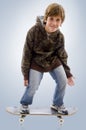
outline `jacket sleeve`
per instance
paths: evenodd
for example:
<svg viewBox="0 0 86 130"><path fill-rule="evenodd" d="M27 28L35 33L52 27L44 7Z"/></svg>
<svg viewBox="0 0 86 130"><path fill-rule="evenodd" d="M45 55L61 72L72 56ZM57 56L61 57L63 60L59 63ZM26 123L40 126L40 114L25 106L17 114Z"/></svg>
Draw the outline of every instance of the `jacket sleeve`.
<svg viewBox="0 0 86 130"><path fill-rule="evenodd" d="M68 77L71 77L72 75L70 71L70 68L67 64L68 55L65 49L64 40L64 38L63 33L60 38L60 45L58 49L58 55L59 59L63 66L66 73L67 78Z"/></svg>
<svg viewBox="0 0 86 130"><path fill-rule="evenodd" d="M29 75L29 71L32 57L33 41L33 34L32 30L29 30L27 34L24 46L23 51L22 59L21 64L21 70L25 80L26 78L28 81Z"/></svg>

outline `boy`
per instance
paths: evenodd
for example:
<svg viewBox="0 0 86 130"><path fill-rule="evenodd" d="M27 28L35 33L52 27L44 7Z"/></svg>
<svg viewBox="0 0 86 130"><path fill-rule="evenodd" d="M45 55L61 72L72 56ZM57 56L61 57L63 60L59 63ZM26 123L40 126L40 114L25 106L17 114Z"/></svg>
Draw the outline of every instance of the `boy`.
<svg viewBox="0 0 86 130"><path fill-rule="evenodd" d="M24 84L26 87L25 93L21 99L20 104L21 102L21 108L20 112L26 114L30 113L29 112L29 107L27 106L32 104L34 95L39 86L41 81L43 77L44 72L49 72L52 78L55 80L56 84L55 92L53 98L53 103L51 107L53 109L58 111L58 113L67 114L68 114L68 111L64 106L63 100L67 83L71 86L74 85L73 77L71 73L70 74L70 69L68 65L67 64L67 56L68 58L66 51L65 52L64 38L63 34L60 32L59 28L62 24L65 18L65 12L62 6L56 3L53 3L49 5L45 11L45 15L37 18L36 24L28 31L25 44L24 47L22 61L22 67L21 65L23 75L24 77Z"/></svg>

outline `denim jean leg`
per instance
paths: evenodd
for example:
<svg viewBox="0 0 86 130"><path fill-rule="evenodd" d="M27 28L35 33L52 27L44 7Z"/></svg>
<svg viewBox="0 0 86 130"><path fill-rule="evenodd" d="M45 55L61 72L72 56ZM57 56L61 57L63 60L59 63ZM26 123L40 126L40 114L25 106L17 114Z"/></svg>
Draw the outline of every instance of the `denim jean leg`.
<svg viewBox="0 0 86 130"><path fill-rule="evenodd" d="M55 81L56 82L56 86L53 98L53 104L59 106L63 105L64 104L63 100L65 93L65 91L67 83L67 79L64 69L62 65L60 65L60 66L51 71L50 73L52 77Z"/></svg>
<svg viewBox="0 0 86 130"><path fill-rule="evenodd" d="M33 101L33 96L34 98L35 93L39 86L43 76L43 73L40 72L32 69L30 69L29 76L29 83L27 87L26 88L25 92L22 97L20 101L21 104L24 105L31 105Z"/></svg>
<svg viewBox="0 0 86 130"><path fill-rule="evenodd" d="M28 86L27 86L23 95L20 101L21 104L24 105L32 104L33 98L33 96L29 96L30 87Z"/></svg>

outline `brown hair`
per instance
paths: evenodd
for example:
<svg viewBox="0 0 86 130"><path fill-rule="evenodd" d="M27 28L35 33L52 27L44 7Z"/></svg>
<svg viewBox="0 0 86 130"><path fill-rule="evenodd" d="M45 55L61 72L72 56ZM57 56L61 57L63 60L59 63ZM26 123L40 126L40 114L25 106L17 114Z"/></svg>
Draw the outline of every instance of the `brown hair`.
<svg viewBox="0 0 86 130"><path fill-rule="evenodd" d="M62 22L64 21L65 17L65 13L64 8L60 5L56 3L53 3L51 4L46 8L44 18L44 23L46 19L47 20L48 17L51 16L61 16Z"/></svg>

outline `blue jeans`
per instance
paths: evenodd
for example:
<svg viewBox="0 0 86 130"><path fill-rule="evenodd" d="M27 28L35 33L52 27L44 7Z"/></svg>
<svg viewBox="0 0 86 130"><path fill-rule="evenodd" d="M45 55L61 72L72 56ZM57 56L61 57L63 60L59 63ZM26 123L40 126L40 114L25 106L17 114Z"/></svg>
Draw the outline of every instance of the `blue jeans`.
<svg viewBox="0 0 86 130"><path fill-rule="evenodd" d="M55 80L56 84L55 90L53 98L53 104L59 106L63 105L64 104L63 101L64 96L65 92L65 89L67 84L67 80L66 75L64 69L62 65L60 65L60 66L56 68L49 72L53 79ZM22 98L21 99L20 103L23 105L30 105L32 104L34 95L39 86L41 81L43 77L43 72L35 71L37 70L30 69L29 76L29 84L26 88L25 92Z"/></svg>

